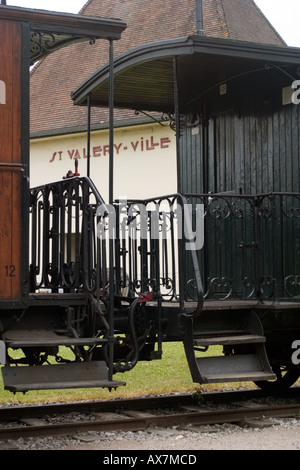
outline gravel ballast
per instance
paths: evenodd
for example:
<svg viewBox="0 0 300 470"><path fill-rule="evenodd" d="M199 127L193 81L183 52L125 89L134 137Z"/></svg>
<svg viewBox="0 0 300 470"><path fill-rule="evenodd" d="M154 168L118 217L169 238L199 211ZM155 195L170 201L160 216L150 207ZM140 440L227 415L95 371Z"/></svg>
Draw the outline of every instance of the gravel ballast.
<svg viewBox="0 0 300 470"><path fill-rule="evenodd" d="M267 419L249 423L242 426L228 424L181 429L176 427L164 429L157 428L134 432L92 432L64 437L30 438L4 442L0 447L12 450L89 450L106 451L139 450L182 451L215 450L300 450L300 419Z"/></svg>

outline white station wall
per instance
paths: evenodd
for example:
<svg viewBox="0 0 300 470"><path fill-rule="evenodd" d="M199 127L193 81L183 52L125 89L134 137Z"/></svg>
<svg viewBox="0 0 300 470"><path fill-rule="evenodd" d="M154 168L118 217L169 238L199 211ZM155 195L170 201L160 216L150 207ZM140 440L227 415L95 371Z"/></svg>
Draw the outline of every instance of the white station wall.
<svg viewBox="0 0 300 470"><path fill-rule="evenodd" d="M177 192L176 145L175 133L168 125L150 124L145 125L117 128L114 137L114 198L145 198L171 194ZM69 170L75 171L75 159L78 159L78 171L82 177L87 175L87 138L85 133L81 133L35 139L31 139L30 154L30 186L33 187L62 179ZM91 134L91 167L90 176L103 198L108 202L109 148L109 138L107 130L95 131Z"/></svg>

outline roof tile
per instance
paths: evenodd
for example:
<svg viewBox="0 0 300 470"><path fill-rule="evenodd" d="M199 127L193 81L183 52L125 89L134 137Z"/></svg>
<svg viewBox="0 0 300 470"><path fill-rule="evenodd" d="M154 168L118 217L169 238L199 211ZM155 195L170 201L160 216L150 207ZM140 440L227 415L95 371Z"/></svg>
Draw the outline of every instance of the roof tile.
<svg viewBox="0 0 300 470"><path fill-rule="evenodd" d="M31 133L49 133L64 129L77 128L86 124L86 109L74 106L70 96L71 92L92 73L108 61L108 47L106 41L97 41L93 46L88 43L74 44L58 51L45 58L33 69L30 80L31 86ZM119 18L128 23L128 28L123 34L121 40L114 43L115 54L117 55L135 46L152 41L187 36L196 33L196 0L150 0L89 0L84 6L80 13L86 15L113 18ZM283 41L258 8L253 0L203 0L204 34L208 36L283 45ZM107 109L93 109L92 114L92 124L96 124L102 121L107 121ZM116 110L115 115L116 119L134 118L134 112L123 110Z"/></svg>

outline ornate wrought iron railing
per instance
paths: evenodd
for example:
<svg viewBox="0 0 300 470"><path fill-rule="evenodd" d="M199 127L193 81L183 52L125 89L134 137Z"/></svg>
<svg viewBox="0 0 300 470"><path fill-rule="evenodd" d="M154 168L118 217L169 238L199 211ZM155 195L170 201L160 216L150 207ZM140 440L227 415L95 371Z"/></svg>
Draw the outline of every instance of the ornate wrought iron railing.
<svg viewBox="0 0 300 470"><path fill-rule="evenodd" d="M188 204L182 195L173 195L148 200L130 201L118 201L112 206L106 204L89 178L67 178L61 181L36 188L31 190L30 220L30 289L32 293L42 289L49 289L53 292L75 292L79 291L97 292L101 290L110 291L109 285L112 281L111 273L113 269L114 293L119 296L136 297L142 295L160 301L176 301L181 303L182 312L185 312L185 302L198 301L192 312L200 312L202 300L202 286L195 248L199 247L203 240L203 232L201 227L193 231ZM113 258L113 268L108 264ZM113 250L112 259L108 250Z"/></svg>
<svg viewBox="0 0 300 470"><path fill-rule="evenodd" d="M205 236L204 248L198 255L204 287L204 299L226 299L299 300L300 292L300 193L271 193L252 196L228 194L190 194L186 196L189 204L202 204L204 211L203 217Z"/></svg>
<svg viewBox="0 0 300 470"><path fill-rule="evenodd" d="M196 251L203 243L203 224L194 231L191 222L192 213L185 198L181 195L176 194L144 200L126 201L120 201L113 207L116 211L116 280L120 290L127 286L130 297L151 292L154 297L166 302L175 301L181 303L181 311L185 312L185 304L190 301L197 302L194 312L195 314L200 312L203 300L202 284ZM188 264L191 271L186 270Z"/></svg>
<svg viewBox="0 0 300 470"><path fill-rule="evenodd" d="M67 178L61 181L45 185L31 190L30 211L30 291L34 292L39 289L49 289L53 292L74 292L81 288L89 291L94 291L98 284L99 288L107 283L106 256L106 246L97 238L96 213L96 207L104 202L91 180L87 178Z"/></svg>
<svg viewBox="0 0 300 470"><path fill-rule="evenodd" d="M30 280L31 292L41 289L49 289L53 292L74 292L80 290L91 292L109 288L109 246L113 248L114 291L117 295L133 297L149 294L163 301L181 301L183 310L185 302L197 300L200 310L202 299L227 299L298 300L300 295L300 193L272 193L253 196L230 194L189 194L184 197L178 194L145 200L131 201L118 201L111 207L105 203L89 178L70 178L31 190L30 231L31 238L30 255Z"/></svg>

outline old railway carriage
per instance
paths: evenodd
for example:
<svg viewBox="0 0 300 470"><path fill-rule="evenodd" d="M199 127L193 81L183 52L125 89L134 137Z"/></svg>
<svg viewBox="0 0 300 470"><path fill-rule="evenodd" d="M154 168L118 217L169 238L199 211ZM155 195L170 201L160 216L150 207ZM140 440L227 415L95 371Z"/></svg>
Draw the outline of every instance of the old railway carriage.
<svg viewBox="0 0 300 470"><path fill-rule="evenodd" d="M40 12L1 6L0 159L1 195L0 239L1 243L0 302L1 336L0 353L5 388L14 392L36 389L82 387L116 387L125 383L115 381L114 373L129 371L141 360L161 359L164 341L183 341L192 377L195 383L253 381L263 387L276 388L291 386L299 376L298 360L300 288L299 275L299 109L297 105L300 50L195 36L150 44L136 48L113 60L113 41L119 38L126 25L120 21ZM109 201L104 201L90 178L90 159L87 155L87 176L79 176L76 169L65 179L29 189L28 160L28 83L29 63L66 44L83 38L108 40L110 61L71 94L76 105L87 106L87 149L90 143L90 112L92 106L109 106L110 135ZM114 200L113 103L117 106L150 113L155 118L163 112L175 130L177 139L178 193L147 200ZM203 354L212 345L219 345L220 356ZM129 174L128 185L134 184L134 175Z"/></svg>
<svg viewBox="0 0 300 470"><path fill-rule="evenodd" d="M184 207L192 208L192 231L195 243L193 252L179 246L179 277L183 284L179 290L178 333L182 335L193 380L200 383L239 380L252 380L261 386L272 389L290 386L299 377L299 363L298 350L300 342L299 302L300 288L299 265L300 218L299 144L300 134L299 123L300 49L194 36L154 43L136 48L119 57L115 63L115 106L165 114L175 127L177 140L178 194L184 194ZM81 105L91 102L94 106L106 104L107 67L100 69L73 93L74 103ZM173 329L176 318L171 308L172 302L167 306L161 289L163 304L162 316L167 336ZM219 357L203 357L203 351L214 344L223 345L223 354ZM168 282L161 272L160 285L165 288ZM193 311L192 299L199 301ZM167 278L174 280L169 267Z"/></svg>
<svg viewBox="0 0 300 470"><path fill-rule="evenodd" d="M72 193L70 186L52 185L39 191L29 191L29 80L30 66L48 54L73 42L102 40L106 42L111 64L113 55L113 43L120 38L126 26L124 22L116 19L98 18L11 7L0 5L0 200L0 304L1 354L2 372L5 388L14 391L26 391L32 389L89 386L107 386L112 387L118 385L108 374L105 360L86 363L91 355L87 350L108 342L105 338L99 339L94 325L93 300L98 308L98 302L92 295L93 289L81 288L86 271L83 251L87 254L87 246L82 235L80 249L76 243L75 264L81 255L80 268L81 278L73 280L73 269L69 261L71 232L78 227L79 211L83 212L81 199L87 200L98 193L89 180L80 180L74 185L85 194ZM58 350L62 344L74 351L74 361L61 357ZM52 355L55 359L55 365L44 366ZM75 206L76 219L68 209ZM86 225L86 217L80 217L81 224ZM112 121L109 129L112 136ZM16 367L24 364L28 367Z"/></svg>

